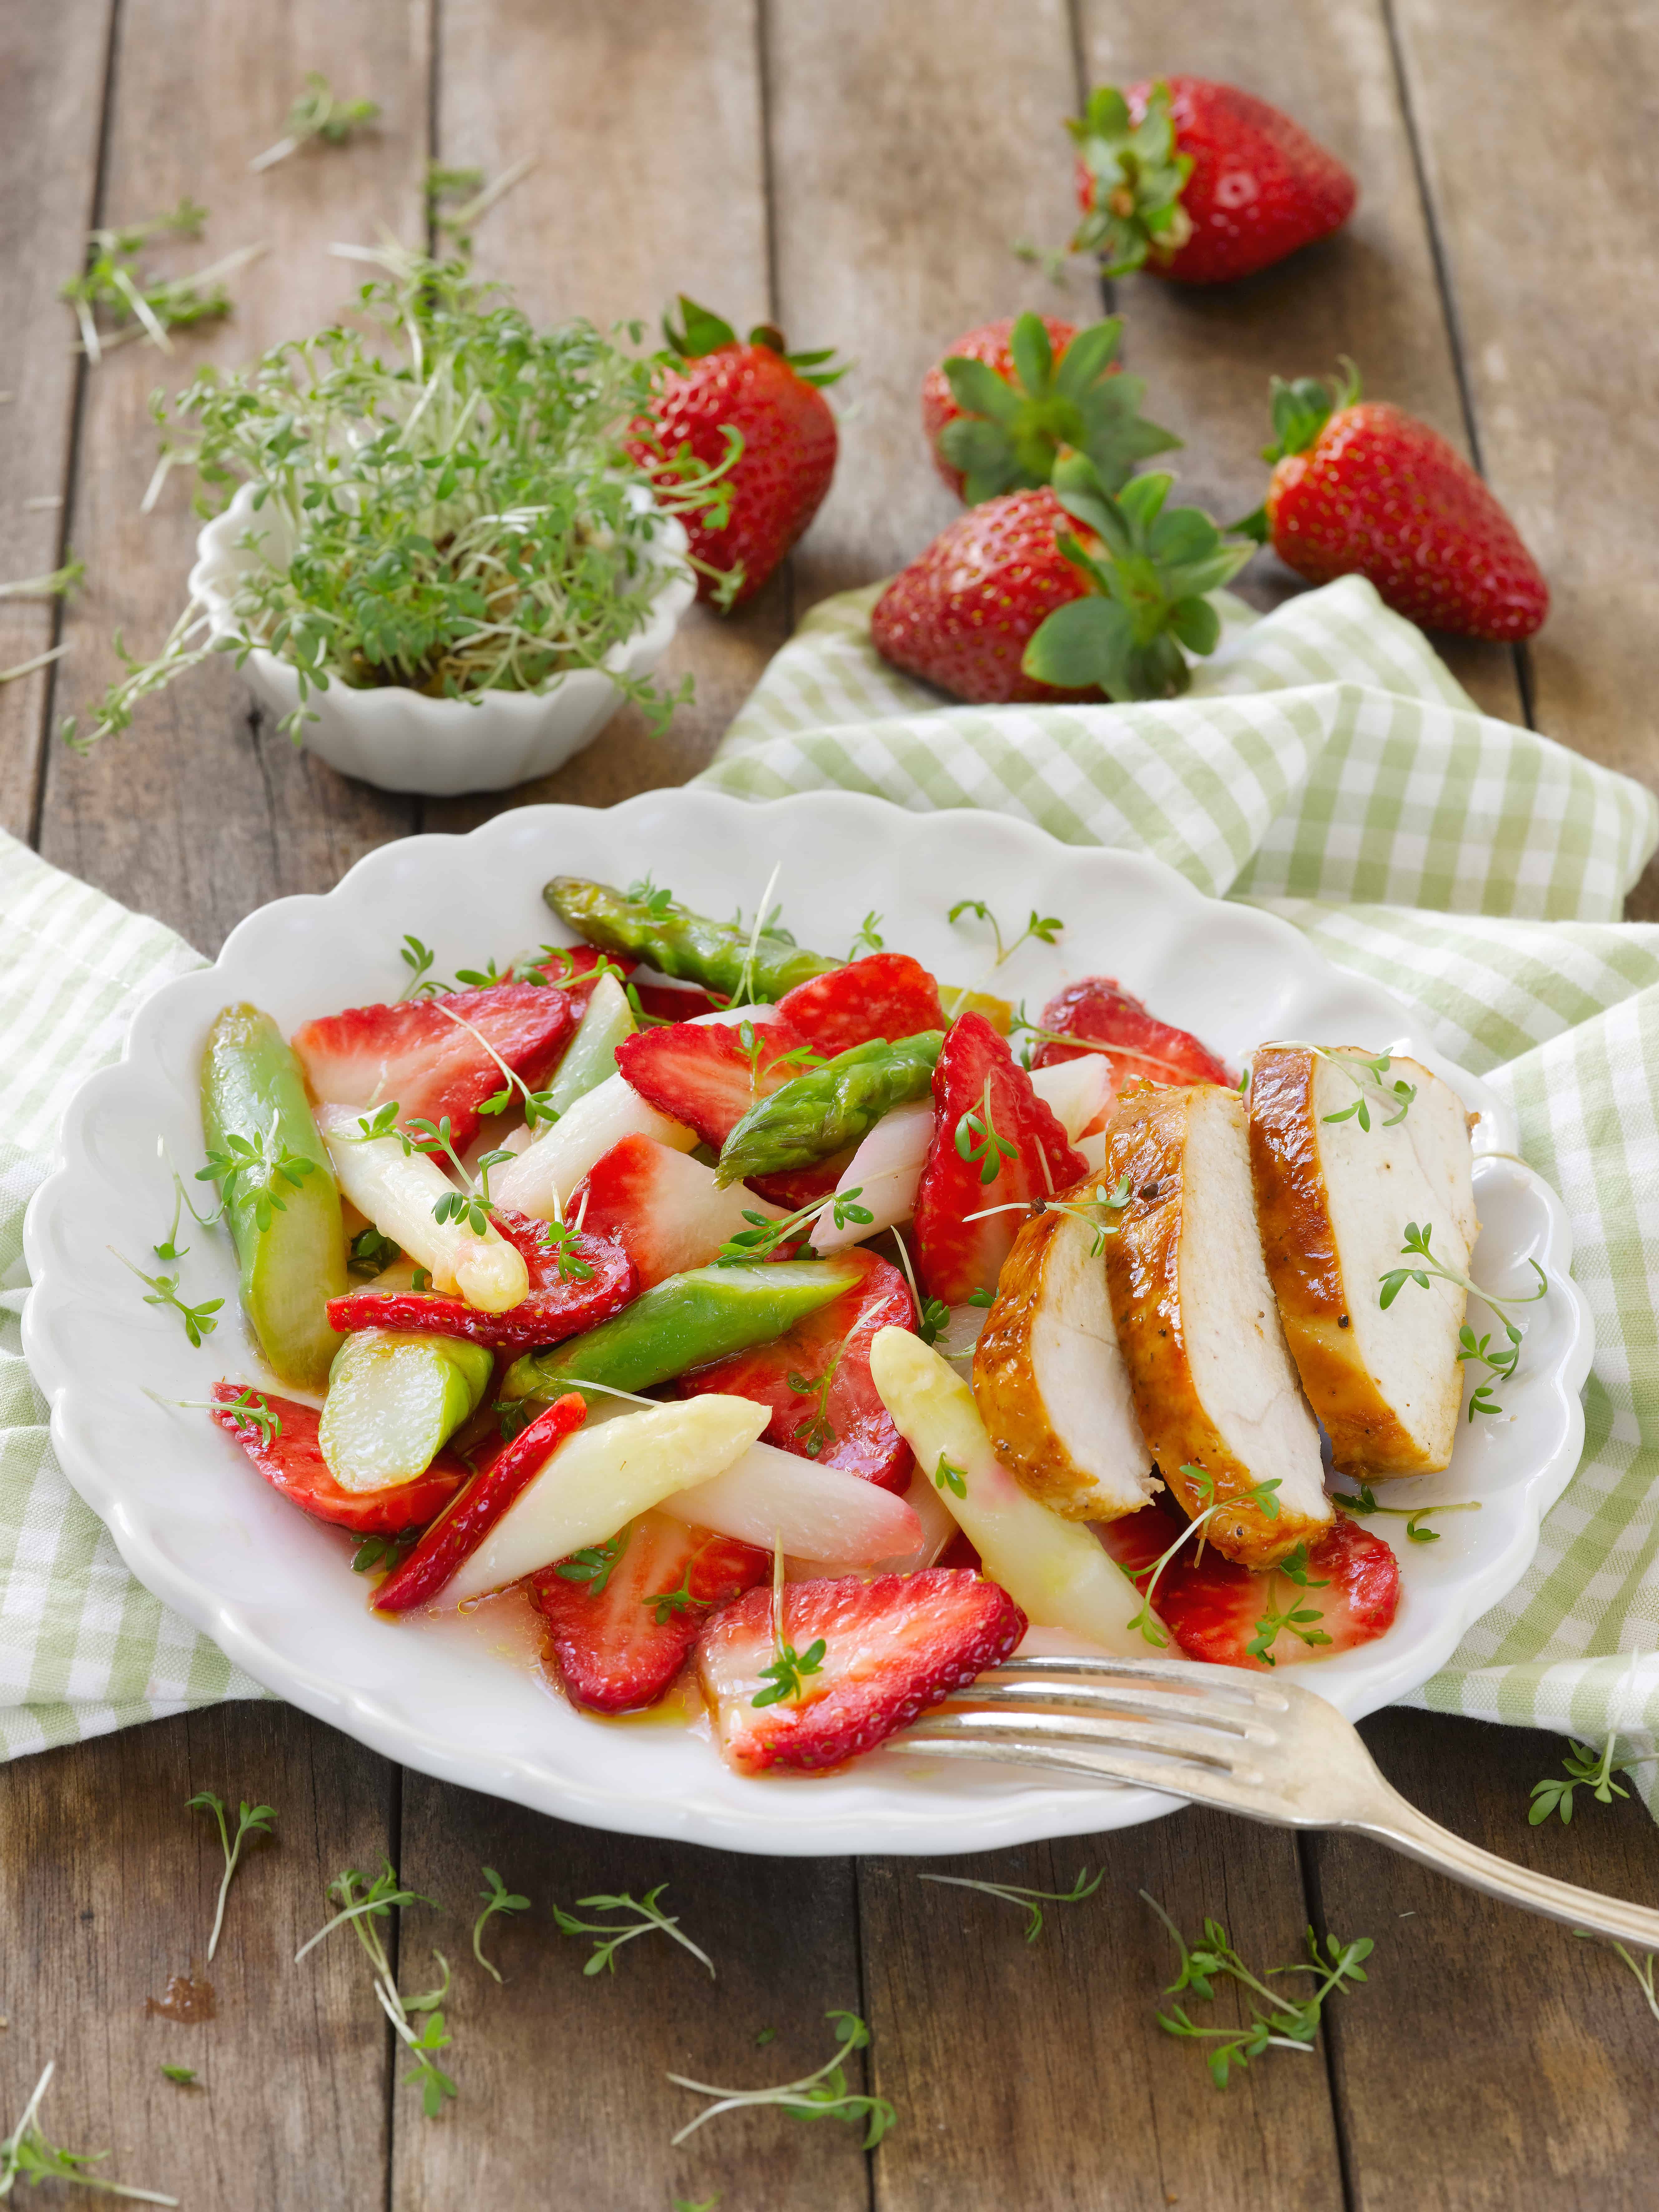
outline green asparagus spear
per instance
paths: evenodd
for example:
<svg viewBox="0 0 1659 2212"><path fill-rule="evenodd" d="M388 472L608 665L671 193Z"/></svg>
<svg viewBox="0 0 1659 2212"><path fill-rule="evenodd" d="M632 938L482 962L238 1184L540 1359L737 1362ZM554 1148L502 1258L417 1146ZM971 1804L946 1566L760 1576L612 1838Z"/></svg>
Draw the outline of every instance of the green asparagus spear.
<svg viewBox="0 0 1659 2212"><path fill-rule="evenodd" d="M828 1260L702 1267L666 1278L598 1328L546 1352L525 1355L514 1363L503 1381L503 1396L551 1398L585 1382L636 1392L779 1335L803 1317L848 1289L859 1279L854 1271Z"/></svg>
<svg viewBox="0 0 1659 2212"><path fill-rule="evenodd" d="M343 1224L337 1185L308 1103L300 1065L270 1017L245 1004L225 1007L210 1030L202 1065L202 1109L210 1172L220 1188L240 1264L241 1301L273 1371L286 1383L321 1389L342 1338L327 1325L326 1304L347 1290Z"/></svg>
<svg viewBox="0 0 1659 2212"><path fill-rule="evenodd" d="M573 877L556 877L544 886L544 898L558 917L587 942L608 951L640 959L665 975L696 984L710 992L732 999L750 971L749 996L756 1002L774 1002L798 985L846 963L798 947L784 938L762 931L756 945L751 969L749 966L750 932L734 925L719 923L690 912L658 893L651 899L633 898L607 885Z"/></svg>
<svg viewBox="0 0 1659 2212"><path fill-rule="evenodd" d="M716 1179L723 1185L763 1175L796 1170L811 1165L860 1140L888 1110L927 1097L944 1038L942 1031L930 1030L894 1042L878 1038L861 1043L788 1082L752 1106L728 1134L720 1155Z"/></svg>

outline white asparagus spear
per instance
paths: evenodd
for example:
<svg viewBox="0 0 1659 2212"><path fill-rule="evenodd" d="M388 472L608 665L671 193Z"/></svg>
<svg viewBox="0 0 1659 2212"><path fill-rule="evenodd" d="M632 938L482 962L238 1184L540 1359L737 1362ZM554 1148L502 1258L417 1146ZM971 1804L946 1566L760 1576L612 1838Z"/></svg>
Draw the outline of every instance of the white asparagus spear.
<svg viewBox="0 0 1659 2212"><path fill-rule="evenodd" d="M447 1583L442 1596L447 1606L483 1595L586 1547L606 1541L635 1516L685 1486L688 1475L701 1482L719 1474L755 1442L769 1416L769 1408L746 1399L713 1393L656 1406L575 1431L554 1449L544 1465Z"/></svg>
<svg viewBox="0 0 1659 2212"><path fill-rule="evenodd" d="M528 1295L529 1279L524 1258L489 1224L480 1237L466 1220L440 1223L434 1218L434 1205L456 1188L434 1159L422 1152L406 1153L395 1135L365 1139L360 1133L362 1110L326 1103L317 1108L316 1119L342 1192L379 1230L431 1275L434 1287L447 1295L459 1295L477 1310L502 1313Z"/></svg>
<svg viewBox="0 0 1659 2212"><path fill-rule="evenodd" d="M933 1134L934 1114L931 1101L922 1100L888 1113L866 1137L842 1177L837 1190L860 1189L860 1203L875 1216L871 1224L848 1222L838 1231L828 1214L812 1237L815 1249L826 1253L868 1238L912 1217L918 1184ZM1109 1071L1103 1055L1092 1054L1032 1072L1033 1087L1062 1123L1069 1139L1077 1145L1080 1133L1101 1112L1109 1085Z"/></svg>
<svg viewBox="0 0 1659 2212"><path fill-rule="evenodd" d="M790 1557L864 1566L919 1549L923 1542L922 1523L906 1500L860 1477L757 1441L724 1473L663 1498L661 1510L691 1525L702 1526L769 1550L777 1540Z"/></svg>
<svg viewBox="0 0 1659 2212"><path fill-rule="evenodd" d="M1030 1498L996 1458L968 1386L937 1353L910 1332L890 1327L878 1331L872 1349L872 1374L883 1402L916 1455L919 1472L931 1477L943 1464L949 1471L939 1494L979 1552L987 1574L1004 1587L1036 1625L1066 1629L1119 1654L1146 1653L1150 1647L1128 1625L1141 1607L1138 1593L1085 1523L1063 1519Z"/></svg>

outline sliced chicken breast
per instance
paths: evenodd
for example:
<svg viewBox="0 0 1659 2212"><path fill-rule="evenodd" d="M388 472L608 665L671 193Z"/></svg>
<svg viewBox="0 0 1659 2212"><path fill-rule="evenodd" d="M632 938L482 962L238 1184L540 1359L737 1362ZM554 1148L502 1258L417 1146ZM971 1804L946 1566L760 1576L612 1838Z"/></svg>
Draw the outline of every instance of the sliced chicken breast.
<svg viewBox="0 0 1659 2212"><path fill-rule="evenodd" d="M1269 1566L1330 1526L1334 1511L1324 1492L1319 1436L1285 1344L1257 1231L1245 1105L1236 1092L1211 1083L1140 1092L1120 1102L1108 1131L1104 1184L1109 1189L1127 1175L1132 1193L1107 1235L1106 1271L1116 1332L1140 1426L1164 1480L1190 1516L1276 1477L1276 1518L1252 1502L1218 1512L1205 1524L1205 1539L1225 1556L1254 1569Z"/></svg>
<svg viewBox="0 0 1659 2212"><path fill-rule="evenodd" d="M1402 1263L1407 1224L1431 1226L1435 1252L1464 1273L1478 1232L1472 1183L1472 1153L1463 1104L1449 1087L1414 1060L1392 1060L1383 1090L1360 1072L1363 1091L1331 1057L1288 1044L1261 1048L1254 1057L1250 1091L1251 1158L1263 1251L1288 1342L1309 1398L1332 1440L1335 1468L1358 1478L1413 1475L1445 1468L1455 1440L1463 1375L1456 1356L1467 1298L1458 1286L1431 1277L1427 1290L1408 1282L1385 1312L1380 1305L1380 1278ZM1402 1119L1390 1088L1402 1079L1417 1091ZM1348 1109L1364 1098L1370 1129Z"/></svg>
<svg viewBox="0 0 1659 2212"><path fill-rule="evenodd" d="M1028 1494L1067 1518L1105 1521L1139 1510L1159 1486L1133 1406L1127 1369L1119 1352L1103 1261L1103 1208L1097 1220L1060 1211L1046 1211L1024 1224L1000 1273L997 1295L976 1346L973 1368L974 1396L999 1461L1014 1474ZM1111 1185L1090 1178L1066 1194L1078 1203L1096 1200Z"/></svg>

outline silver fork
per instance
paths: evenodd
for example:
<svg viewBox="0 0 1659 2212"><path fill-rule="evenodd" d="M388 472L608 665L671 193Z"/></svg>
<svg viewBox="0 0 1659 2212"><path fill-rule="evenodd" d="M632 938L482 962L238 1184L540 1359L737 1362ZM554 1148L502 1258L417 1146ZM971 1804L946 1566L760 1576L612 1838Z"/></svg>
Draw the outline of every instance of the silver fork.
<svg viewBox="0 0 1659 2212"><path fill-rule="evenodd" d="M1073 1656L1010 1658L890 1741L890 1753L1007 1763L1153 1789L1273 1825L1358 1832L1481 1891L1530 1911L1644 1950L1659 1950L1659 1912L1531 1872L1472 1844L1427 1818L1385 1781L1352 1725L1320 1696L1288 1680L1183 1660Z"/></svg>

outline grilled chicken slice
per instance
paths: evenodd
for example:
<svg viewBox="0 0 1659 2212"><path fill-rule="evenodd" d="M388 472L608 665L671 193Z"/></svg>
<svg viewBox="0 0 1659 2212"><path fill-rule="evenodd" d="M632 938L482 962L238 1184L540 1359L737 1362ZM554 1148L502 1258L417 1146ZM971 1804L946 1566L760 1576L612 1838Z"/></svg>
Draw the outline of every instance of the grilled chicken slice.
<svg viewBox="0 0 1659 2212"><path fill-rule="evenodd" d="M1109 1217L1103 1207L1094 1218L1057 1210L1042 1212L1024 1224L1000 1273L997 1295L975 1349L972 1376L975 1401L998 1457L1032 1497L1065 1517L1104 1522L1139 1510L1158 1487L1132 1399L1128 1375L1118 1349L1103 1259L1103 1224ZM1072 1188L1066 1199L1079 1204L1099 1199L1111 1185L1091 1177Z"/></svg>
<svg viewBox="0 0 1659 2212"><path fill-rule="evenodd" d="M1331 1059L1297 1045L1264 1046L1254 1057L1250 1091L1251 1160L1264 1255L1288 1342L1309 1398L1332 1440L1335 1468L1358 1478L1413 1475L1445 1468L1455 1443L1463 1377L1456 1358L1466 1298L1458 1286L1431 1277L1427 1290L1407 1283L1385 1312L1378 1302L1380 1277L1401 1264L1407 1223L1431 1225L1436 1253L1465 1273L1478 1230L1471 1179L1472 1153L1463 1106L1451 1089L1413 1060L1392 1060L1382 1089L1359 1067L1365 1054L1346 1054L1364 1088ZM1395 1119L1398 1081L1417 1088L1403 1119ZM1351 1110L1360 1098L1367 1103L1369 1130Z"/></svg>
<svg viewBox="0 0 1659 2212"><path fill-rule="evenodd" d="M1132 1194L1107 1234L1106 1270L1116 1331L1139 1424L1164 1480L1189 1516L1276 1477L1276 1518L1252 1502L1218 1512L1205 1524L1205 1539L1224 1555L1253 1569L1269 1566L1330 1526L1334 1510L1324 1492L1319 1435L1287 1350L1257 1232L1245 1108L1237 1092L1211 1083L1139 1092L1120 1102L1108 1132L1105 1188L1127 1176ZM1182 1471L1200 1468L1202 1481Z"/></svg>

